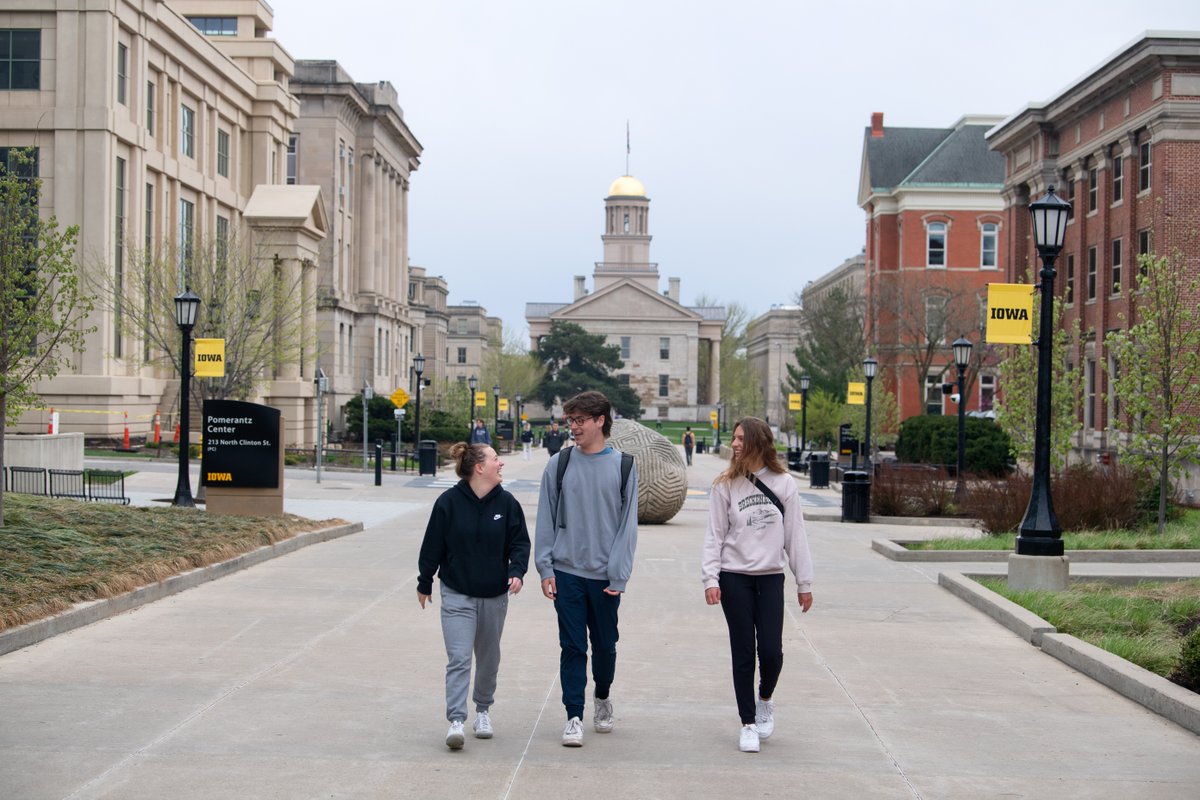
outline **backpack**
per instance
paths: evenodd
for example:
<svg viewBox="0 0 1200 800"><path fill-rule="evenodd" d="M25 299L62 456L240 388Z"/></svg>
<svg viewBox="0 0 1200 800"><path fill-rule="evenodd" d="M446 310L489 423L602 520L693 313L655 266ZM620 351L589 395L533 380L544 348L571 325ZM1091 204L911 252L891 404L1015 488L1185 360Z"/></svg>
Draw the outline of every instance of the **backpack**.
<svg viewBox="0 0 1200 800"><path fill-rule="evenodd" d="M629 475L634 463L634 457L631 453L621 452L620 479L620 488L622 507L626 501L626 489ZM557 497L561 497L563 480L571 452L575 449L572 447L559 451L556 478ZM557 508L554 516L557 517Z"/></svg>

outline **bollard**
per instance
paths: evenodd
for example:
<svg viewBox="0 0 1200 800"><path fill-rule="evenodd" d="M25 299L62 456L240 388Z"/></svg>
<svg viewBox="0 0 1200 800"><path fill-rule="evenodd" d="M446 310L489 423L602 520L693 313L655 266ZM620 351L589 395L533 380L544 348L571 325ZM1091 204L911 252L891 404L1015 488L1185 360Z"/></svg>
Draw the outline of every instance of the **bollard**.
<svg viewBox="0 0 1200 800"><path fill-rule="evenodd" d="M375 467L374 486L381 486L382 482L382 440L377 440L375 447Z"/></svg>

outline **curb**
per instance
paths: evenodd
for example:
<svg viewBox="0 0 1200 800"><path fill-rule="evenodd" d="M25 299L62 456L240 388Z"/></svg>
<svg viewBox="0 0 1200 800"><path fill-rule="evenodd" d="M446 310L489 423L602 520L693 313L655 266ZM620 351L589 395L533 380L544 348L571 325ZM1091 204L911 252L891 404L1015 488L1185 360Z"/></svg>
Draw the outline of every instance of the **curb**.
<svg viewBox="0 0 1200 800"><path fill-rule="evenodd" d="M1092 679L1193 733L1200 734L1200 695L1176 685L1160 676L1073 636L1059 633L1053 626L1035 614L980 585L963 573L939 572L939 585L989 616L1044 652Z"/></svg>
<svg viewBox="0 0 1200 800"><path fill-rule="evenodd" d="M266 545L230 559L175 575L163 580L113 597L79 603L65 611L45 619L34 621L0 633L0 655L20 649L52 637L139 607L309 546L361 531L364 527L360 521L301 533L271 545Z"/></svg>
<svg viewBox="0 0 1200 800"><path fill-rule="evenodd" d="M1012 551L1005 550L909 550L906 545L918 543L922 540L878 539L872 541L872 549L888 558L896 561L917 562L970 562L975 563L1006 562ZM1188 563L1200 561L1200 550L1165 550L1068 550L1067 554L1072 562L1133 564L1150 563Z"/></svg>

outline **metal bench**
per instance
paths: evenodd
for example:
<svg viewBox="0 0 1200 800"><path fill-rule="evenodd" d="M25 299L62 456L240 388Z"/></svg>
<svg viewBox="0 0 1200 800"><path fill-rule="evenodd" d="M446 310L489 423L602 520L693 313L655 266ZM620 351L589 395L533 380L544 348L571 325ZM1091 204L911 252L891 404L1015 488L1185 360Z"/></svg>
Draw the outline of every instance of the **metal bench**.
<svg viewBox="0 0 1200 800"><path fill-rule="evenodd" d="M50 496L58 498L68 498L82 500L87 500L84 483L84 472L80 470L66 470L50 469L48 472Z"/></svg>
<svg viewBox="0 0 1200 800"><path fill-rule="evenodd" d="M86 499L93 501L113 502L128 506L130 499L124 493L124 472L117 470L106 470L90 469L85 471Z"/></svg>
<svg viewBox="0 0 1200 800"><path fill-rule="evenodd" d="M47 470L43 468L14 466L9 468L9 490L18 493L47 496Z"/></svg>

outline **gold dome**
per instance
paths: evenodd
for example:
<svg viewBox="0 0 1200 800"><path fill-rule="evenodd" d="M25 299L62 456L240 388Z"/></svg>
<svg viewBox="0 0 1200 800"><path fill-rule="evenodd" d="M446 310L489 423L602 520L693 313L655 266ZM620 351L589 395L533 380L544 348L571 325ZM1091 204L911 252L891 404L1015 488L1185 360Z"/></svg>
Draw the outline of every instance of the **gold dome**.
<svg viewBox="0 0 1200 800"><path fill-rule="evenodd" d="M608 192L608 196L645 197L646 193L644 185L637 179L631 176L626 175L618 178L612 183Z"/></svg>

